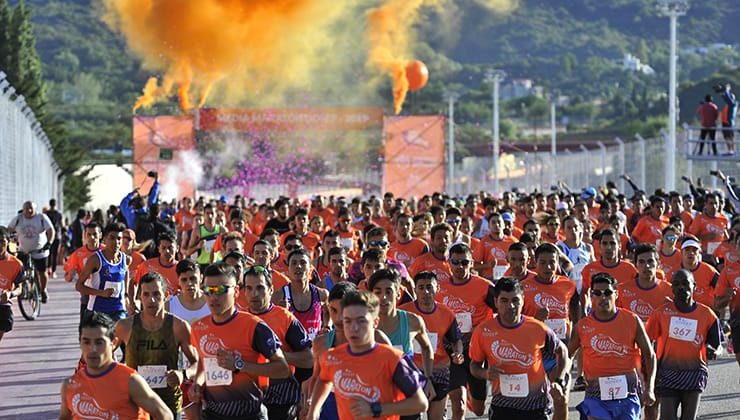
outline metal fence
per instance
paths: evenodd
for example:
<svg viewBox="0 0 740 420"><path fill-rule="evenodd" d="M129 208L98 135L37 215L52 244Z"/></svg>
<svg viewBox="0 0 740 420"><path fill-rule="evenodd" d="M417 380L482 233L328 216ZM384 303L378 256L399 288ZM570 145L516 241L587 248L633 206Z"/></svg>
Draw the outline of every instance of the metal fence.
<svg viewBox="0 0 740 420"><path fill-rule="evenodd" d="M35 201L40 209L52 198L57 198L58 208L63 208L59 168L54 159L50 142L22 95L17 95L14 88L5 79L5 74L0 70L0 225L6 225L21 207L23 202L29 200Z"/></svg>
<svg viewBox="0 0 740 420"><path fill-rule="evenodd" d="M637 186L648 193L666 187L665 172L666 153L665 148L665 133L662 137L646 139L637 134L634 139L613 139L601 142L575 145L561 150L554 156L548 151L530 152L522 150L503 154L499 161L499 186L502 191L516 188L526 191L547 191L559 181L564 181L573 192L588 186L603 186L608 181L613 181L621 191L632 192L628 184L620 176L624 174L629 175ZM740 158L716 160L690 160L686 159L687 141L686 137L690 130L678 134L676 152L676 189L681 192L689 192L688 184L680 178L685 175L696 181L696 177L702 177L703 185L713 188L722 188L716 177L710 176L710 171L719 169L729 176L740 178ZM482 190L495 191L491 157L464 158L462 163L456 164L456 177L452 190L457 194L475 193Z"/></svg>

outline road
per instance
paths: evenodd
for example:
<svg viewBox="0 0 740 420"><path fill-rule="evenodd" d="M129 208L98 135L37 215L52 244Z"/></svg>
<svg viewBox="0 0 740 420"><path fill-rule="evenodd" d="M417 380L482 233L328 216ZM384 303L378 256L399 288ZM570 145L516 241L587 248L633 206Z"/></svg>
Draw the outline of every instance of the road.
<svg viewBox="0 0 740 420"><path fill-rule="evenodd" d="M24 320L14 305L15 329L7 334L0 343L0 419L44 420L57 418L59 411L59 388L63 379L72 374L79 357L76 332L79 310L79 296L71 284L66 283L60 278L54 278L49 283L49 303L43 306L39 319L32 321ZM733 358L725 356L711 363L708 389L703 396L700 411L700 419L740 419L740 370ZM580 392L572 395L571 418L578 418L574 407L584 395Z"/></svg>

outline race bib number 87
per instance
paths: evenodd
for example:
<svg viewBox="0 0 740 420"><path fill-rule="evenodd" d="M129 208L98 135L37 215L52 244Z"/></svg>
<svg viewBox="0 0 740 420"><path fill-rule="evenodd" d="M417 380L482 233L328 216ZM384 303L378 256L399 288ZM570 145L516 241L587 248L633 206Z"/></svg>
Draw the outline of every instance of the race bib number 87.
<svg viewBox="0 0 740 420"><path fill-rule="evenodd" d="M600 399L605 401L622 399L627 398L628 392L628 386L626 376L622 375L606 377L599 377Z"/></svg>

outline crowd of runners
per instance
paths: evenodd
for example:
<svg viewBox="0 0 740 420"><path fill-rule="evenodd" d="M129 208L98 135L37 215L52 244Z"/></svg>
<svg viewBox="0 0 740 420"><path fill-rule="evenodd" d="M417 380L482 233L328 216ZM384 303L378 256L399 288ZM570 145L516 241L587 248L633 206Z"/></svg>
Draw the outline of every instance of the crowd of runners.
<svg viewBox="0 0 740 420"><path fill-rule="evenodd" d="M355 198L316 196L306 202L284 197L258 202L243 196L214 199L187 197L171 203L159 201L157 176L147 197L135 190L118 205L92 214L82 211L68 224L52 203L42 210L28 201L16 217L0 229L0 334L12 334L13 318L10 304L20 292L21 259L31 258L39 274L44 305L56 304L45 288L58 263L63 264L65 280L81 294L79 332L81 359L61 388L61 418L258 419L464 418L467 411L497 419L567 419L571 391L586 391L577 409L582 419L695 419L708 379L708 360L740 346L740 219L734 217L738 199L731 181L719 172L726 189L711 191L692 185L690 194L659 190L645 193L625 177L633 191L618 191L614 183L571 192L563 183L554 191L486 193L455 197L439 193L418 198L393 196Z"/></svg>

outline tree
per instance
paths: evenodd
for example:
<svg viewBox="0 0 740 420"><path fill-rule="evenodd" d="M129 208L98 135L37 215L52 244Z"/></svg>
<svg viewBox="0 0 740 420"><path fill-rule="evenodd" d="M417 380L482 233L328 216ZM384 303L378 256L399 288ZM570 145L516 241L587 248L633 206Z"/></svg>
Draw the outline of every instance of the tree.
<svg viewBox="0 0 740 420"><path fill-rule="evenodd" d="M10 49L8 70L10 83L15 86L17 91L25 97L27 103L35 113L37 119L42 120L45 114L46 96L46 86L42 76L41 62L36 50L35 39L30 21L30 11L25 7L25 3L21 0L13 11L10 24L9 45Z"/></svg>
<svg viewBox="0 0 740 420"><path fill-rule="evenodd" d="M11 17L9 6L7 0L0 0L0 70L8 71L9 44L9 29Z"/></svg>

